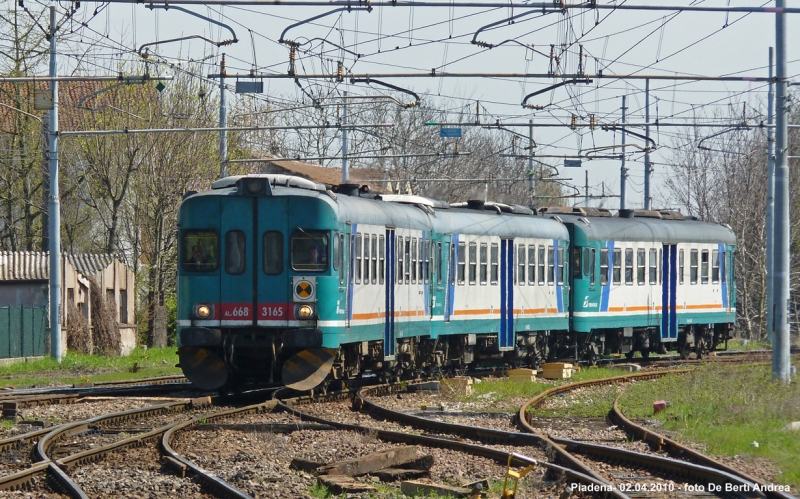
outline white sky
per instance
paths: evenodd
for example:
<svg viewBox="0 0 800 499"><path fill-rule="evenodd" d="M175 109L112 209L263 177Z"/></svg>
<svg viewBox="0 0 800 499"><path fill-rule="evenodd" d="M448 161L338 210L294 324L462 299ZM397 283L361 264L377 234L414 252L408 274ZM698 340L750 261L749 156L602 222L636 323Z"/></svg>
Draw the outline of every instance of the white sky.
<svg viewBox="0 0 800 499"><path fill-rule="evenodd" d="M371 11L337 13L290 30L286 38L309 42L297 65L297 73L333 72L339 59L352 73L365 73L420 94L425 102L438 95L454 98L457 107L465 109L465 120L473 121L476 100L488 111L487 121L569 123L572 112L585 118L592 112L601 124L619 121L622 94L628 95L628 121L644 122L644 81L597 80L590 85L564 87L530 99L532 104L558 103L544 111L524 110L520 104L524 96L561 80L556 79L452 78L383 79L380 74L439 71L458 72L547 73L550 60L514 42L489 50L469 43L479 27L525 12L500 1L495 9L466 8L376 7ZM551 45L572 44L564 71L576 71L578 43L588 55L586 72L657 74L767 76L768 47L775 45L775 14L679 13L667 11L570 11L566 13L534 14L480 33L478 39L493 44L512 39L548 54ZM220 48L198 39L157 46L157 53L172 61L205 60L204 75L218 72L219 53L226 52L229 73L248 72L286 73L289 48L276 42L287 25L333 10L329 7L247 6L182 6L230 25L240 42ZM144 4L103 4L83 2L74 19L88 25L81 30L84 43L100 40L100 53L85 68L100 74L114 71L122 54L152 41L196 35L219 41L230 37L229 31L176 10L148 10ZM693 82L651 81L651 117L671 122L692 120L697 115L729 114L729 104L734 103L739 116L746 101L749 117L761 108L766 113L766 83L738 82ZM620 134L586 129L540 128L534 131L538 154L576 155L579 149L620 143ZM661 206L660 190L676 129L651 130L660 148L651 156L654 164L653 207ZM619 194L619 160L584 161L594 194L599 194L601 181L608 191ZM630 5L774 6L774 1L750 0L631 0ZM643 155L629 155L628 208L643 206ZM800 14L787 15L789 76L794 79L800 70ZM263 98L285 96L301 101L305 98L292 80L265 80ZM342 90L358 94L363 85L300 82L315 94L335 95ZM583 193L584 169L559 169L563 178L571 178ZM324 39L365 56L358 58L318 39ZM618 199L607 199L606 207L617 208ZM788 7L800 7L800 1L787 0ZM68 23L65 28L79 30L80 26ZM527 128L514 129L527 136ZM162 66L161 74L172 73Z"/></svg>

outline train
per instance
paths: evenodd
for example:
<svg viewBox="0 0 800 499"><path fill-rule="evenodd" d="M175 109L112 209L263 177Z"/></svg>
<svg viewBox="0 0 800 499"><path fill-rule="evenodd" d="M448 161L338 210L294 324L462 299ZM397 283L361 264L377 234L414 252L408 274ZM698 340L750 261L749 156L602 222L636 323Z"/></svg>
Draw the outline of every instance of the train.
<svg viewBox="0 0 800 499"><path fill-rule="evenodd" d="M481 201L450 203L418 195L370 193L368 187L349 184L330 186L289 175L252 174L219 179L208 191L186 193L178 212L177 339L180 366L188 379L200 388L228 393L246 386L278 383L299 390L321 390L362 377L390 380L480 366L536 367L555 358L595 363L603 355L679 352L682 357L699 356L727 345L736 316L735 235L728 226L696 220L674 211L621 210L615 215L605 209L557 207L534 210L519 205Z"/></svg>

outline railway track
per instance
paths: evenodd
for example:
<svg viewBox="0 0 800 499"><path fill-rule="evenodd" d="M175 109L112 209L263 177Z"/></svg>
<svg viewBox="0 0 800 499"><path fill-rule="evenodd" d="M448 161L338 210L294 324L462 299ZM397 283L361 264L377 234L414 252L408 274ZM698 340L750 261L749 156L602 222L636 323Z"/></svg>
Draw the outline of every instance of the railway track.
<svg viewBox="0 0 800 499"><path fill-rule="evenodd" d="M634 374L610 378L560 385L537 395L521 407L517 417L521 430L547 438L555 445L572 454L579 454L584 458L595 462L618 463L628 471L623 488L633 497L652 497L652 493L663 493L667 496L676 496L706 497L732 494L741 497L767 497L771 499L790 499L795 496L779 491L771 491L768 485L749 475L701 454L634 423L624 416L618 408L619 394L614 403L614 408L610 417L626 433L645 441L658 451L664 450L678 459L671 459L651 453L635 452L620 448L543 435L530 421L530 409L537 406L549 397L581 388L592 387L608 384L652 379L665 375L687 372L683 370ZM661 477L672 477L682 489L664 490L664 486L671 487ZM622 473L617 473L617 478L623 478Z"/></svg>

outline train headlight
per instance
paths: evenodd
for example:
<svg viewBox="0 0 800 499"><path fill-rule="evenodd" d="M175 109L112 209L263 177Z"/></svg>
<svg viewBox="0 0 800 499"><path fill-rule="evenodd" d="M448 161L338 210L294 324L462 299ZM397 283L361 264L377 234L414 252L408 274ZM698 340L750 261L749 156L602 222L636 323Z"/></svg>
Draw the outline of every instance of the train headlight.
<svg viewBox="0 0 800 499"><path fill-rule="evenodd" d="M257 194L260 192L261 188L261 183L257 180L253 179L248 181L246 187L250 194Z"/></svg>
<svg viewBox="0 0 800 499"><path fill-rule="evenodd" d="M213 317L213 306L208 304L199 304L195 306L195 316L199 319L208 319Z"/></svg>
<svg viewBox="0 0 800 499"><path fill-rule="evenodd" d="M296 318L303 320L307 320L313 318L314 314L314 308L310 305L305 304L303 305L299 305L296 310Z"/></svg>

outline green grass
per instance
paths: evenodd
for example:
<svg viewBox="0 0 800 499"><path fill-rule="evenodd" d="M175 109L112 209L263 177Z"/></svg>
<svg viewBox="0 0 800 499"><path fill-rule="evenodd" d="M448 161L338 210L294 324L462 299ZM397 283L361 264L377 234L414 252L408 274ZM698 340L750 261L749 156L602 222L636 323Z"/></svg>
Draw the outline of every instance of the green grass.
<svg viewBox="0 0 800 499"><path fill-rule="evenodd" d="M620 399L620 408L628 416L636 419L655 418L663 424L661 431L668 433L685 442L696 442L706 447L706 453L723 456L745 456L768 459L780 469L779 483L800 488L800 433L781 430L790 422L800 420L800 384L797 379L787 385L771 381L771 366L727 366L715 364L707 364L685 375L669 376L650 382L631 385ZM652 403L660 399L669 401L671 406L654 417ZM759 443L758 449L750 444L754 441Z"/></svg>
<svg viewBox="0 0 800 499"><path fill-rule="evenodd" d="M129 356L123 357L119 356L111 357L87 355L69 352L62 360L60 364L48 357L37 361L18 363L0 367L0 386L29 387L56 384L71 384L83 382L113 381L180 374L180 369L175 367L178 359L175 346L161 349L154 348L145 350L137 348Z"/></svg>
<svg viewBox="0 0 800 499"><path fill-rule="evenodd" d="M767 349L771 349L771 345L767 340L759 341L749 341L743 342L743 340L733 339L735 340L729 340L727 345L729 351L746 351Z"/></svg>

